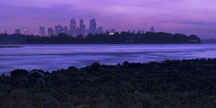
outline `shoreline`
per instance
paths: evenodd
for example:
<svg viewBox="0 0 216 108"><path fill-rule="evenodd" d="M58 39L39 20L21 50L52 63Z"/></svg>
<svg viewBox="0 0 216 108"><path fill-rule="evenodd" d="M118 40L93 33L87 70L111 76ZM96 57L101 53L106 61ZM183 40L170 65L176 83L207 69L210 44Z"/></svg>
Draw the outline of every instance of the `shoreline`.
<svg viewBox="0 0 216 108"><path fill-rule="evenodd" d="M46 71L42 69L37 69L27 70L23 68L20 68L12 70L11 72L17 70L25 70L30 72L36 70L38 70L44 72L48 72L50 73L58 71L65 70L65 71L71 68L72 67L72 68L81 69L88 68L96 64L100 66L109 67L109 66L111 67L115 67L119 66L124 65L124 63L136 65L137 64L141 65L142 63L142 65L155 64L162 64L166 62L177 62L179 63L191 61L192 62L201 61L199 60L208 61L215 61L216 63L216 58L197 58L193 59L183 59L169 60L157 61L159 62L155 61L145 62L144 63L138 62L131 62L125 61L121 63L112 64L110 65L104 64L100 64L100 62L95 62L90 65L79 67L73 66L68 66L68 68L63 68L51 71Z"/></svg>

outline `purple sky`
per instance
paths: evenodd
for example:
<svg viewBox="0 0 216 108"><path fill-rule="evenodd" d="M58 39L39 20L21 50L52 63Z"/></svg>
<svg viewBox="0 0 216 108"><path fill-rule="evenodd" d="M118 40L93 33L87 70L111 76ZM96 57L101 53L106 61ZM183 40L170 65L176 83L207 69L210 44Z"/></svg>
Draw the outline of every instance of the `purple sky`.
<svg viewBox="0 0 216 108"><path fill-rule="evenodd" d="M26 28L30 29L30 33L38 33L39 26L51 27L58 24L69 25L69 21L71 18L80 19L84 19L86 24L90 23L88 20L92 18L96 18L98 25L103 26L108 29L114 28L118 30L143 30L141 29L148 30L153 25L157 31L176 33L196 34L203 38L216 38L216 0L1 0L0 3L0 29L7 29L9 33L13 32L17 28L25 29Z"/></svg>

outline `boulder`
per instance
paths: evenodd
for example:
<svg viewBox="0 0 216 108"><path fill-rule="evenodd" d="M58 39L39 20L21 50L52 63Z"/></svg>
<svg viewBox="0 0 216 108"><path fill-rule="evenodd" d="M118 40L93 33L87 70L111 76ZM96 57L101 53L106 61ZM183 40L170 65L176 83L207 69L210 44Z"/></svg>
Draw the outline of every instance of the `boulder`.
<svg viewBox="0 0 216 108"><path fill-rule="evenodd" d="M44 73L43 73L40 71L34 70L29 73L27 79L28 77L28 80L29 84L34 85L38 84L39 85L45 85L44 77Z"/></svg>
<svg viewBox="0 0 216 108"><path fill-rule="evenodd" d="M22 69L17 69L15 70L10 73L11 77L25 77L30 73L26 70Z"/></svg>

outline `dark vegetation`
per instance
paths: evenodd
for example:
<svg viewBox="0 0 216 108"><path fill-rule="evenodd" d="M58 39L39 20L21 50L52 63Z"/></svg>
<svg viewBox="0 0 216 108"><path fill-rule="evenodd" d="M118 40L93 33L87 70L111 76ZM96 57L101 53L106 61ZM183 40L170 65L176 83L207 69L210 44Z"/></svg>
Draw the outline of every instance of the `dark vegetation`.
<svg viewBox="0 0 216 108"><path fill-rule="evenodd" d="M200 38L195 35L187 36L183 34L173 34L160 32L156 33L149 32L145 33L134 33L123 32L119 33L115 33L114 35L109 35L109 33L108 33L93 35L90 34L84 38L82 35L80 35L76 37L72 37L66 34L60 34L57 36L44 37L36 36L30 36L15 34L11 35L3 34L0 35L0 43L7 44L14 44L12 43L19 44L151 44L156 43L160 44L167 43L201 43L201 42Z"/></svg>
<svg viewBox="0 0 216 108"><path fill-rule="evenodd" d="M195 59L193 60L184 60L166 61L159 63L152 62L143 64L139 63L132 63L124 62L123 64L113 65L102 65L98 63L95 63L90 66L82 68L71 67L50 73L39 70L28 71L20 69L11 72L10 76L4 75L0 76L0 108L214 108L216 105L216 59Z"/></svg>
<svg viewBox="0 0 216 108"><path fill-rule="evenodd" d="M0 48L22 48L22 46L0 46Z"/></svg>
<svg viewBox="0 0 216 108"><path fill-rule="evenodd" d="M216 39L207 39L203 40L203 43L214 44L216 43Z"/></svg>

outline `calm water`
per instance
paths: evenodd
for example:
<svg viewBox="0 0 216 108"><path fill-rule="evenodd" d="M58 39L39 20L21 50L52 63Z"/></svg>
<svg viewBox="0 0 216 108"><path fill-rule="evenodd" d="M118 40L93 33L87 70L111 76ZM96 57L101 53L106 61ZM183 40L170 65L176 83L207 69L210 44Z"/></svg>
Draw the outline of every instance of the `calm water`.
<svg viewBox="0 0 216 108"><path fill-rule="evenodd" d="M146 45L20 45L24 48L0 48L0 73L7 73L15 69L20 68L29 70L34 69L41 69L50 71L64 68L68 68L69 66L73 66L82 67L90 64L97 61L103 64L113 64L122 63L123 61L136 62L162 61L168 59L172 60L175 59L179 59L202 58L212 58L216 57L216 44L198 44L200 45L194 44L162 44L153 45L150 44Z"/></svg>

